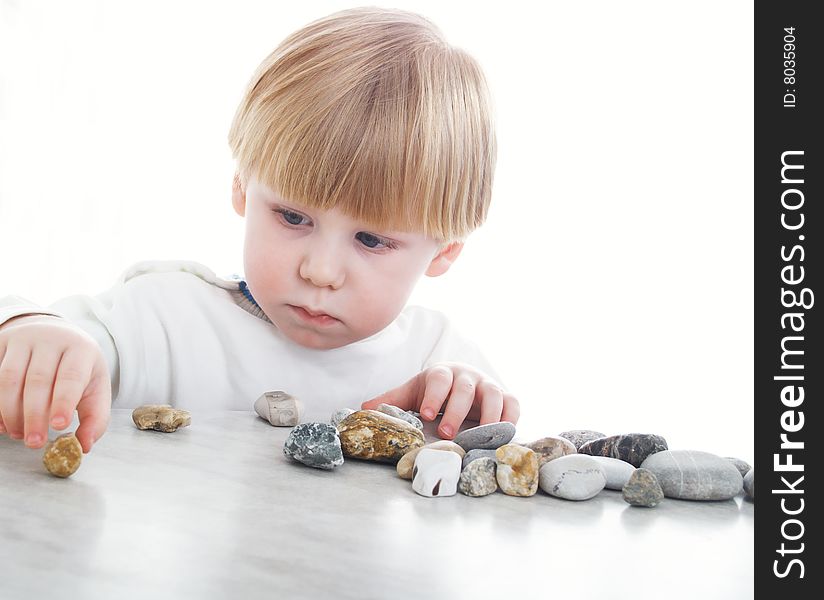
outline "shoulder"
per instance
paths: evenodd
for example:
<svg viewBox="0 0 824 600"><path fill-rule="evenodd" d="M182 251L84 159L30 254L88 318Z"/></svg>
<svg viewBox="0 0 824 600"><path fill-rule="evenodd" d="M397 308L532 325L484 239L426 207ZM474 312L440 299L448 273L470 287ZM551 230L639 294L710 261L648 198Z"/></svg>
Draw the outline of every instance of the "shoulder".
<svg viewBox="0 0 824 600"><path fill-rule="evenodd" d="M119 278L119 283L124 284L131 282L141 285L148 285L161 282L167 283L172 280L178 280L184 283L206 284L229 290L238 290L241 279L237 274L226 277L219 277L210 269L204 265L195 261L179 260L147 260L135 263L126 269Z"/></svg>

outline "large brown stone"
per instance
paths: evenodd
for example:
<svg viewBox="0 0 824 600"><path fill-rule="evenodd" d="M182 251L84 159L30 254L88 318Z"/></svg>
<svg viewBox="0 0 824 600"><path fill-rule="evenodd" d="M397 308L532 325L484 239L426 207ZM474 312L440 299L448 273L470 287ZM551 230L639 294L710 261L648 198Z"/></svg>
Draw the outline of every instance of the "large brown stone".
<svg viewBox="0 0 824 600"><path fill-rule="evenodd" d="M78 470L82 459L82 448L74 433L70 432L59 436L47 444L44 450L43 462L46 468L52 475L63 478L68 477Z"/></svg>
<svg viewBox="0 0 824 600"><path fill-rule="evenodd" d="M425 440L423 433L412 425L402 420L374 410L360 410L349 415L338 424L338 429L344 456L363 459L396 463L407 452L424 446Z"/></svg>
<svg viewBox="0 0 824 600"><path fill-rule="evenodd" d="M176 409L168 405L143 405L133 410L132 417L134 422L139 429L144 430L153 430L163 432L173 432L182 427L190 425L191 421L191 417L189 412L181 409Z"/></svg>

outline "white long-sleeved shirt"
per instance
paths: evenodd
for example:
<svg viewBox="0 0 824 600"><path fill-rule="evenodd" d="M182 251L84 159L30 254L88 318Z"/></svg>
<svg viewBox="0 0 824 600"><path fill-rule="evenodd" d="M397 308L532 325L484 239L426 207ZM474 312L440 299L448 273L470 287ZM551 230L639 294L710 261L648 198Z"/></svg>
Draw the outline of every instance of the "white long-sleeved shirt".
<svg viewBox="0 0 824 600"><path fill-rule="evenodd" d="M43 308L16 295L0 299L0 325L16 316L27 314L49 314L65 318L90 334L99 344L111 374L113 407L130 408L145 404L168 404L189 410L208 409L251 410L255 400L265 391L282 390L300 399L304 406L304 421L327 421L332 413L342 407L359 408L361 403L400 385L430 365L443 361L464 362L502 383L478 347L455 330L441 312L408 305L390 325L370 337L337 349L319 350L302 347L285 337L258 306L241 277L220 278L202 264L190 261L144 261L127 268L112 288L96 296L72 295Z"/></svg>

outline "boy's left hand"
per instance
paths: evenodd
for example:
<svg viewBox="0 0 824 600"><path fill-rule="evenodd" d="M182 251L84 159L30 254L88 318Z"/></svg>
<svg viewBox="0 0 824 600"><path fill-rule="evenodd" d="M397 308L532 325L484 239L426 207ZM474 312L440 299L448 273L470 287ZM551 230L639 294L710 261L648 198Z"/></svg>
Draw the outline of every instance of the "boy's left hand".
<svg viewBox="0 0 824 600"><path fill-rule="evenodd" d="M374 409L382 403L393 405L405 410L413 410L420 413L424 421L433 421L446 403L438 433L442 438L452 439L465 419L476 420L483 424L506 421L516 424L520 414L519 402L513 395L503 391L496 382L472 367L461 363L448 362L435 364L421 372L402 385L362 404L361 409Z"/></svg>

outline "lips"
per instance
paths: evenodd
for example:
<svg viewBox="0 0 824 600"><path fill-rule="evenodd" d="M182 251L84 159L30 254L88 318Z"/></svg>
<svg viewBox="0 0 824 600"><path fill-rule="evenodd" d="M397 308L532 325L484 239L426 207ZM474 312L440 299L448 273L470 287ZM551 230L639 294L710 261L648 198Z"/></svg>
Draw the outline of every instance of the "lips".
<svg viewBox="0 0 824 600"><path fill-rule="evenodd" d="M312 316L329 316L331 317L332 316L322 311L316 311L304 306L300 306L300 307Z"/></svg>
<svg viewBox="0 0 824 600"><path fill-rule="evenodd" d="M338 322L337 318L324 312L321 310L313 310L301 305L290 305L295 311L305 319L311 319L315 322L324 323Z"/></svg>

